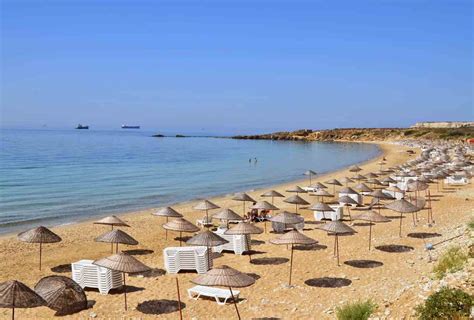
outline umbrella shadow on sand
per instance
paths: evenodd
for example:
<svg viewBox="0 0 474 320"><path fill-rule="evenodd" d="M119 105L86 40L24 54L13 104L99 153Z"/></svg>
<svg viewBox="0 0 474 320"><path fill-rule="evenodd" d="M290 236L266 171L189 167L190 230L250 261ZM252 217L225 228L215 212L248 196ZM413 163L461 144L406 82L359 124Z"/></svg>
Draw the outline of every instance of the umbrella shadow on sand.
<svg viewBox="0 0 474 320"><path fill-rule="evenodd" d="M316 244L311 244L309 245L294 245L293 249L295 250L304 251L315 251L328 249L326 245Z"/></svg>
<svg viewBox="0 0 474 320"><path fill-rule="evenodd" d="M338 288L348 286L353 282L350 279L333 277L324 277L322 278L315 278L306 280L305 283L306 285L314 287L331 288Z"/></svg>
<svg viewBox="0 0 474 320"><path fill-rule="evenodd" d="M139 273L130 274L129 276L132 277L137 277L142 276L146 278L154 278L165 275L166 273L166 271L164 269L154 268L147 271Z"/></svg>
<svg viewBox="0 0 474 320"><path fill-rule="evenodd" d="M118 288L111 289L108 293L108 294L115 295L121 295L125 292L125 288L127 293L130 293L144 291L145 288L143 287L139 287L128 285L124 286L122 286Z"/></svg>
<svg viewBox="0 0 474 320"><path fill-rule="evenodd" d="M129 250L123 250L123 252L128 254L131 255L146 255L154 253L154 251L153 250L145 249L133 249Z"/></svg>
<svg viewBox="0 0 474 320"><path fill-rule="evenodd" d="M438 237L442 236L442 234L436 233L418 232L416 233L411 233L407 234L408 237L420 239L424 239Z"/></svg>
<svg viewBox="0 0 474 320"><path fill-rule="evenodd" d="M156 315L172 313L183 309L186 307L186 303L181 302L180 306L178 301L172 300L162 299L160 300L149 300L142 302L138 304L136 309L141 312L145 314L152 314Z"/></svg>
<svg viewBox="0 0 474 320"><path fill-rule="evenodd" d="M256 246L260 245L265 244L265 241L258 240L252 239L251 241L251 245Z"/></svg>
<svg viewBox="0 0 474 320"><path fill-rule="evenodd" d="M410 246L400 245L390 244L392 245L383 245L374 247L376 248L376 249L384 252L393 253L410 252L408 251L414 250L414 248Z"/></svg>
<svg viewBox="0 0 474 320"><path fill-rule="evenodd" d="M251 263L257 265L278 265L283 264L288 262L289 260L288 258L280 257L264 257L266 258L262 258L252 259Z"/></svg>
<svg viewBox="0 0 474 320"><path fill-rule="evenodd" d="M359 268L374 268L383 266L383 263L379 261L371 260L348 260L343 263L352 267Z"/></svg>
<svg viewBox="0 0 474 320"><path fill-rule="evenodd" d="M63 264L51 268L51 271L57 273L70 273L72 271L71 266L71 264Z"/></svg>

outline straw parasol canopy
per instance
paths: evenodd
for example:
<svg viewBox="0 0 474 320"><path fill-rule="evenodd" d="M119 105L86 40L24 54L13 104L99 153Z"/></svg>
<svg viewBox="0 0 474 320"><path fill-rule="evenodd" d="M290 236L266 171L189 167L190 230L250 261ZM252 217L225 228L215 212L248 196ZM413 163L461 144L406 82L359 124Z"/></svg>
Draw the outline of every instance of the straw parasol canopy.
<svg viewBox="0 0 474 320"><path fill-rule="evenodd" d="M210 218L215 219L217 219L226 221L228 227L228 225L229 220L237 221L241 221L244 219L243 218L232 210L230 209L225 209L215 214Z"/></svg>
<svg viewBox="0 0 474 320"><path fill-rule="evenodd" d="M331 179L325 182L327 184L333 185L333 193L335 193L335 187L338 186L342 186L342 183L336 179Z"/></svg>
<svg viewBox="0 0 474 320"><path fill-rule="evenodd" d="M272 199L272 203L273 205L273 201L275 197L285 197L284 195L274 190L269 190L271 191L268 191L262 194L261 197L271 197Z"/></svg>
<svg viewBox="0 0 474 320"><path fill-rule="evenodd" d="M338 202L346 205L356 205L358 204L355 200L348 196L343 196L338 198Z"/></svg>
<svg viewBox="0 0 474 320"><path fill-rule="evenodd" d="M320 202L317 202L308 208L309 210L318 211L323 211L321 212L330 211L334 211L328 204Z"/></svg>
<svg viewBox="0 0 474 320"><path fill-rule="evenodd" d="M260 201L251 207L251 209L266 210L279 210L279 208L273 205L266 201Z"/></svg>
<svg viewBox="0 0 474 320"><path fill-rule="evenodd" d="M345 178L340 179L340 182L346 185L346 187L349 183L353 183L355 181L353 180L352 179L348 177L343 177Z"/></svg>
<svg viewBox="0 0 474 320"><path fill-rule="evenodd" d="M156 212L152 213L152 215L157 216L165 217L169 218L170 217L175 218L179 218L184 216L171 207L165 207L157 210Z"/></svg>
<svg viewBox="0 0 474 320"><path fill-rule="evenodd" d="M384 184L395 183L396 181L390 177L385 177L387 178L384 178L381 182Z"/></svg>
<svg viewBox="0 0 474 320"><path fill-rule="evenodd" d="M75 313L88 308L86 295L82 287L70 278L56 275L53 275L42 278L35 286L34 290L39 295L47 302L47 306L53 310L57 311L57 315L63 315Z"/></svg>
<svg viewBox="0 0 474 320"><path fill-rule="evenodd" d="M375 223L388 222L391 220L384 216L374 211L370 210L368 210L361 214L354 217L354 220L358 220L367 221L369 222L369 250L371 250L371 246L372 226L373 221Z"/></svg>
<svg viewBox="0 0 474 320"><path fill-rule="evenodd" d="M329 197L334 196L325 190L323 189L317 189L317 191L309 195L314 196L316 196L321 197L324 201L324 197Z"/></svg>
<svg viewBox="0 0 474 320"><path fill-rule="evenodd" d="M12 280L0 283L0 308L12 308L12 319L16 318L15 317L15 308L31 308L43 306L47 304L42 297L32 290L27 286L21 282L15 280Z"/></svg>
<svg viewBox="0 0 474 320"><path fill-rule="evenodd" d="M360 183L353 187L360 192L372 192L373 190L364 183Z"/></svg>
<svg viewBox="0 0 474 320"><path fill-rule="evenodd" d="M389 194L384 192L380 189L377 189L368 195L378 199L391 200L395 199L394 198L393 196Z"/></svg>
<svg viewBox="0 0 474 320"><path fill-rule="evenodd" d="M238 309L236 301L232 291L232 287L247 287L255 283L255 279L250 276L225 265L215 267L210 270L204 274L198 275L192 282L198 285L209 286L221 286L229 288L239 320L241 319Z"/></svg>
<svg viewBox="0 0 474 320"><path fill-rule="evenodd" d="M101 259L94 261L93 264L102 267L113 270L118 271L123 273L124 287L124 300L125 310L127 310L126 279L125 273L138 273L145 272L151 269L137 259L130 255L121 252L111 256Z"/></svg>
<svg viewBox="0 0 474 320"><path fill-rule="evenodd" d="M282 211L284 212L281 212L277 215L269 219L270 221L279 223L288 224L295 224L300 223L304 221L304 218L297 214L288 212L286 211Z"/></svg>
<svg viewBox="0 0 474 320"><path fill-rule="evenodd" d="M245 222L239 222L238 224L229 229L224 232L224 234L229 235L246 235L246 237L245 238L246 243L249 250L249 259L250 263L252 261L251 252L251 248L250 237L248 236L247 235L255 234L259 234L263 233L263 230L253 224Z"/></svg>
<svg viewBox="0 0 474 320"><path fill-rule="evenodd" d="M219 206L213 203L208 200L204 200L200 202L195 206L194 205L193 209L206 212L206 221L209 221L208 211L211 210L220 208Z"/></svg>
<svg viewBox="0 0 474 320"><path fill-rule="evenodd" d="M284 202L292 204L295 204L296 208L296 214L298 211L298 205L309 205L309 202L308 202L299 196L298 195L294 195L290 197L283 200Z"/></svg>
<svg viewBox="0 0 474 320"><path fill-rule="evenodd" d="M353 189L349 187L344 187L339 190L339 194L358 194L358 192Z"/></svg>
<svg viewBox="0 0 474 320"><path fill-rule="evenodd" d="M356 231L344 223L340 221L330 221L323 225L320 229L325 231L329 234L331 235L335 235L334 252L334 254L337 258L337 262L338 266L340 265L339 260L339 241L338 236L341 235L350 235L356 233Z"/></svg>
<svg viewBox="0 0 474 320"><path fill-rule="evenodd" d="M369 173L364 176L369 179L377 178L378 176L378 175L372 172Z"/></svg>
<svg viewBox="0 0 474 320"><path fill-rule="evenodd" d="M41 270L42 260L42 243L53 243L60 242L62 239L56 234L44 226L40 226L35 228L19 233L17 237L21 241L29 243L39 243L39 270Z"/></svg>
<svg viewBox="0 0 474 320"><path fill-rule="evenodd" d="M364 176L360 174L357 174L355 175L351 178L357 181L365 180L368 179Z"/></svg>
<svg viewBox="0 0 474 320"><path fill-rule="evenodd" d="M308 192L299 186L296 186L291 188L285 191L289 192L294 193L300 194L298 193L304 193Z"/></svg>
<svg viewBox="0 0 474 320"><path fill-rule="evenodd" d="M419 208L408 201L404 199L400 199L385 205L385 208L395 211L400 213L400 217L399 234L400 238L402 236L401 231L402 227L402 223L403 213L412 213L416 212L420 210L420 208Z"/></svg>
<svg viewBox="0 0 474 320"><path fill-rule="evenodd" d="M110 216L108 216L103 218L99 220L94 222L94 224L110 225L112 228L112 230L114 226L130 227L128 224L116 216L114 215Z"/></svg>
<svg viewBox="0 0 474 320"><path fill-rule="evenodd" d="M309 176L309 185L311 185L312 181L312 176L318 174L315 171L311 170L307 170L304 174L304 175Z"/></svg>
<svg viewBox="0 0 474 320"><path fill-rule="evenodd" d="M349 170L351 172L358 172L362 171L362 168L358 167L360 166L354 165L350 167Z"/></svg>
<svg viewBox="0 0 474 320"><path fill-rule="evenodd" d="M180 236L179 238L180 243L180 247L181 245L182 239L181 238L182 232L190 233L199 231L201 229L184 218L178 218L170 221L162 225L163 228L167 230L175 231L179 232Z"/></svg>
<svg viewBox="0 0 474 320"><path fill-rule="evenodd" d="M236 193L232 198L232 200L238 201L242 201L243 205L243 213L241 214L245 215L245 203L248 202L255 202L255 200L247 194L242 192L240 193Z"/></svg>
<svg viewBox="0 0 474 320"><path fill-rule="evenodd" d="M159 208L157 212L152 213L152 215L164 217L166 217L166 222L168 222L170 217L175 218L179 218L184 216L178 212L174 209L170 207ZM165 229L165 239L167 239L168 235L168 231L169 230Z"/></svg>
<svg viewBox="0 0 474 320"><path fill-rule="evenodd" d="M211 266L211 247L214 247L222 245L228 243L228 241L227 240L212 232L208 230L206 230L195 235L190 239L186 242L186 243L190 245L201 246L207 247L207 253L208 265Z"/></svg>
<svg viewBox="0 0 474 320"><path fill-rule="evenodd" d="M318 189L327 189L327 186L326 186L320 182L316 182L315 184L311 185L311 188Z"/></svg>
<svg viewBox="0 0 474 320"><path fill-rule="evenodd" d="M292 230L286 233L285 233L274 239L270 240L270 243L278 245L287 245L291 244L290 266L289 275L289 286L291 286L292 269L293 261L293 246L296 244L309 245L317 243L317 241L304 235L296 230Z"/></svg>
<svg viewBox="0 0 474 320"><path fill-rule="evenodd" d="M229 235L236 235L255 234L259 234L263 233L263 230L253 224L246 222L239 222L239 223L235 225L229 229L224 232L224 234Z"/></svg>
<svg viewBox="0 0 474 320"><path fill-rule="evenodd" d="M102 242L111 243L113 248L113 244L116 244L116 254L118 251L118 244L134 245L138 245L138 241L126 233L118 229L116 229L105 233L96 238L95 239L96 242Z"/></svg>
<svg viewBox="0 0 474 320"><path fill-rule="evenodd" d="M418 181L414 181L407 184L407 190L411 192L417 191L421 191L425 190L429 188L429 186L427 183L423 182L416 180Z"/></svg>
<svg viewBox="0 0 474 320"><path fill-rule="evenodd" d="M391 186L385 189L385 190L397 193L403 193L403 190L402 190L396 186L394 185L395 186Z"/></svg>

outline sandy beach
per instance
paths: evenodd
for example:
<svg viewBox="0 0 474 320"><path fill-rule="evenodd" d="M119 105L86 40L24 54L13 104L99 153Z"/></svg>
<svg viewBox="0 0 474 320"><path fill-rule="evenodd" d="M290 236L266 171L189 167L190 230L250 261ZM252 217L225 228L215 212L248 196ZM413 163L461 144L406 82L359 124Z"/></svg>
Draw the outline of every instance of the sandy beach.
<svg viewBox="0 0 474 320"><path fill-rule="evenodd" d="M403 221L403 238L398 235L399 218L396 213L382 208L382 214L394 219L390 222L373 226L373 246L389 245L406 246L407 252L387 252L376 249L367 251L368 226L357 222L353 226L357 231L357 235L340 237L341 266L338 267L332 253L334 239L316 228L312 211L299 210L307 222L304 231L305 235L317 240L319 244L308 250L294 250L293 288L285 287L288 277L290 251L284 246L271 245L268 240L277 236L270 232L270 223L266 233L252 237L253 262L249 263L248 255L241 256L226 252L215 257L214 265L225 264L252 275L257 279L253 286L241 289L239 309L243 319L270 317L288 319L335 319L333 308L346 302L372 298L379 306L377 312L391 319L412 318L412 306L422 299L417 294L418 283L424 278L429 277L433 266L424 247L426 242L437 242L454 236L473 214L472 197L474 192L471 184L463 187L449 188L437 192L435 184L431 186L433 212L436 223L430 228L427 223L425 209L418 214L420 220L414 228L409 214ZM152 216L153 209L120 215L131 227L122 229L139 241L139 246L121 247L155 270L149 277L127 277L129 310L124 312L122 290L116 290L107 295L101 295L95 290L86 290L87 298L95 303L92 307L79 313L62 317L66 319L85 319L95 315L97 319L155 319L157 314L145 314L137 310L137 305L152 300L176 300L175 275L165 274L162 253L164 248L178 245L173 232L165 241L165 230L160 226L165 222L164 218ZM15 279L33 287L41 277L56 274L71 276L66 266L79 259L97 259L110 255L110 248L108 244L94 242L94 238L108 230L107 226L94 225L89 221L51 228L63 238L62 242L43 246L43 271L38 271L38 246L17 241L16 235L0 236L0 282ZM189 281L195 277L196 273L180 273L181 300L186 304L183 313L185 319L235 319L235 310L231 304L220 306L214 300L200 299L196 301L188 298L186 290L194 285ZM378 162L383 157L387 157L387 167L405 163L410 157L403 146L381 143L382 155L361 165L365 173L379 170ZM32 309L17 310L18 319L53 319L54 311L44 307ZM204 214L191 209L194 201L172 206L194 224ZM247 192L256 199L266 190L274 189L283 193L290 186L308 184L308 179ZM241 215L242 203L231 200L229 196L209 199L223 208L231 208ZM346 169L313 178L313 182L353 175ZM435 238L425 239L406 236L414 232L436 234ZM275 205L282 209L293 211L295 207L275 198ZM372 260L371 266L365 268L355 267L354 260ZM327 280L337 286L333 288L320 287L321 278L336 278ZM178 319L178 312L158 315L164 319ZM9 318L10 309L0 309L0 318ZM308 202L315 203L317 198L302 195Z"/></svg>

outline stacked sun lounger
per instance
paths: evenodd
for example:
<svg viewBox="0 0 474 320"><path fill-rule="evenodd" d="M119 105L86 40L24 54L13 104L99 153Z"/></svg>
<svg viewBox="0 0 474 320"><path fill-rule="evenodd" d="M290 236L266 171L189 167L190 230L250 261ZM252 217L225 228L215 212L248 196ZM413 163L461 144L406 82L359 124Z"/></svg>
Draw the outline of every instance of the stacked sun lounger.
<svg viewBox="0 0 474 320"><path fill-rule="evenodd" d="M293 229L302 230L304 227L304 221L301 222L296 224L287 224L276 222L272 222L272 229L277 233L281 233L288 229Z"/></svg>
<svg viewBox="0 0 474 320"><path fill-rule="evenodd" d="M218 228L214 233L218 235L228 241L226 244L219 246L214 247L212 251L220 253L224 250L232 251L236 254L242 255L244 252L250 250L249 245L251 240L249 235L226 235L225 232L228 229L222 228Z"/></svg>
<svg viewBox="0 0 474 320"><path fill-rule="evenodd" d="M328 219L334 221L342 219L343 211L343 207L340 205L330 205L330 207L335 211L314 211L314 217L316 221L321 221L324 219Z"/></svg>
<svg viewBox="0 0 474 320"><path fill-rule="evenodd" d="M202 274L207 272L212 266L212 254L208 256L208 250L206 247L196 246L191 246L187 247L169 247L164 249L163 253L165 268L168 273L175 274L182 270L194 270L198 273Z"/></svg>
<svg viewBox="0 0 474 320"><path fill-rule="evenodd" d="M454 175L456 176L449 176L445 179L445 183L449 185L466 185L469 183L469 179L467 177L463 176L458 176Z"/></svg>
<svg viewBox="0 0 474 320"><path fill-rule="evenodd" d="M71 264L72 272L72 279L76 282L83 288L87 287L90 288L97 288L101 294L107 294L111 289L121 287L123 282L122 276L122 272L115 271L92 264L93 260L81 260Z"/></svg>

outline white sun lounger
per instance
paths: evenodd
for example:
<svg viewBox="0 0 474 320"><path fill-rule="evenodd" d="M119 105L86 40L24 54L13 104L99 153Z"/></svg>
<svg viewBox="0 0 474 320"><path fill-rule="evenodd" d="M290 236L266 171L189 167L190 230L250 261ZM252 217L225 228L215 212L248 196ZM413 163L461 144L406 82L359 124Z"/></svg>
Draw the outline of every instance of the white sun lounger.
<svg viewBox="0 0 474 320"><path fill-rule="evenodd" d="M210 255L210 261L208 262L207 248L200 246L190 246L186 247L169 247L164 249L163 253L165 268L168 273L175 274L182 270L194 270L201 274L206 273L212 266L212 255Z"/></svg>
<svg viewBox="0 0 474 320"><path fill-rule="evenodd" d="M188 289L189 298L196 300L201 296L204 296L214 298L219 305L225 305L228 299L232 297L230 290L204 286L200 286L198 285ZM236 300L239 298L240 291L235 290L231 290Z"/></svg>
<svg viewBox="0 0 474 320"><path fill-rule="evenodd" d="M95 288L99 289L100 294L108 294L109 290L120 287L123 285L122 274L123 273L109 269L92 264L93 260L81 260L71 264L72 272L72 279L76 282L83 288L87 287L90 288Z"/></svg>
<svg viewBox="0 0 474 320"><path fill-rule="evenodd" d="M459 176L450 176L445 179L445 183L449 185L466 185L469 183L469 179L467 177Z"/></svg>

